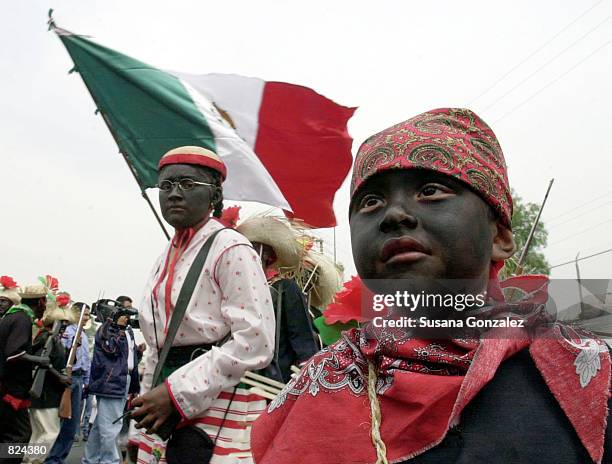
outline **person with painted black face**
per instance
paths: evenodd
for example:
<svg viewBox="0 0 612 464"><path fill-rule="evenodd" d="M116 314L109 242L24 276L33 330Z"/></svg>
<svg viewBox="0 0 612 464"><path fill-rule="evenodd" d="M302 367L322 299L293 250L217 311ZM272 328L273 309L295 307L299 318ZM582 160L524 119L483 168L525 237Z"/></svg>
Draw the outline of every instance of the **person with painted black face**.
<svg viewBox="0 0 612 464"><path fill-rule="evenodd" d="M0 279L0 300L4 300L2 306L4 310L0 318L0 443L27 444L32 434L32 428L28 409L31 404L30 389L32 385L32 374L35 366L49 369L50 361L49 356L36 356L32 354L32 326L34 319L42 317L46 303L47 289L41 285L27 286L19 293L15 280L3 275ZM25 453L20 450L15 455L1 461L8 463L20 463Z"/></svg>
<svg viewBox="0 0 612 464"><path fill-rule="evenodd" d="M21 298L19 294L19 289L17 284L14 279L9 276L0 276L0 318L12 307L19 304L21 302Z"/></svg>
<svg viewBox="0 0 612 464"><path fill-rule="evenodd" d="M185 438L190 445L179 447L180 458L170 454L165 457L170 461L182 458L186 462L224 462L237 448L248 455L248 432L252 418L265 406L265 401L250 393L238 383L245 371L261 369L271 361L274 345L274 315L270 295L259 257L246 238L232 229L227 229L218 221L223 205L222 183L228 173L220 157L211 150L200 147L186 146L171 150L162 157L159 164L159 200L164 219L175 228L175 234L155 265L144 292L145 297L139 307L140 326L146 342L145 369L141 394L133 403L136 408L132 414L139 428L146 430L140 437L138 460L158 459L165 454L165 442L151 435L170 425L172 431L179 421L191 421L195 427L179 427L180 433L172 432L171 444ZM197 255L208 247L208 252L202 265L190 276L189 272ZM182 309L177 301L184 285L191 293ZM165 343L172 343L164 364L158 362ZM165 337L176 326L176 334L171 341ZM184 314L179 321L173 314L183 309Z"/></svg>
<svg viewBox="0 0 612 464"><path fill-rule="evenodd" d="M360 462L377 463L543 463L612 462L612 435L607 423L610 401L610 355L604 343L592 335L545 319L538 332L518 328L498 331L471 332L470 337L454 336L456 332L438 332L436 337L426 330L369 324L343 333L339 341L314 356L254 425L252 435L253 454L258 464L317 462L323 464ZM417 294L484 297L486 302L470 311L448 308L443 312L437 303L416 308L415 317L451 325L476 314L483 320L510 313L515 321L528 321L523 311L541 307L529 291L519 306L508 303L497 273L515 249L511 230L512 202L503 152L491 128L471 110L446 108L426 112L369 137L360 148L354 164L349 213L353 256L363 284L362 295L367 302L367 290L379 295L402 291ZM544 275L513 278L513 286L520 288L534 282L548 283ZM391 305L383 321L394 321L408 313L397 305Z"/></svg>
<svg viewBox="0 0 612 464"><path fill-rule="evenodd" d="M287 382L292 375L291 366L300 366L321 348L312 327L312 320L308 311L306 297L294 277L299 268L304 251L296 233L289 225L272 216L255 216L244 220L236 229L249 239L255 249L260 255L264 271L267 276L275 312L276 328L274 357L271 363L259 373L269 378L281 382Z"/></svg>

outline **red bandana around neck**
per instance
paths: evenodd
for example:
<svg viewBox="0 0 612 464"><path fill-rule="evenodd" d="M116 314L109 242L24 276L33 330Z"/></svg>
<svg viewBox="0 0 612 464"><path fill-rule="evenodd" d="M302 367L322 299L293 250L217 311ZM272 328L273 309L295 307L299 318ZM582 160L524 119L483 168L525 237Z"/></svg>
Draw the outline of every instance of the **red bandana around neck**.
<svg viewBox="0 0 612 464"><path fill-rule="evenodd" d="M166 322L164 331L166 332L173 308L171 297L175 271L177 262L182 256L192 240L196 233L203 225L197 229L192 228L177 230L172 240L165 259L163 268L159 278L153 289L153 297L159 307L159 289L167 275L166 282L164 288L165 292L164 303L164 307L166 318Z"/></svg>
<svg viewBox="0 0 612 464"><path fill-rule="evenodd" d="M508 329L494 338L445 340L439 341L406 338L401 330L379 329L367 324L364 328L345 332L339 341L314 356L269 406L268 411L260 416L252 430L252 448L255 461L259 464L290 462L298 455L308 456L310 462L330 463L329 441L350 443L342 452L343 462L376 462L376 453L370 437L371 418L367 394L368 362L372 362L378 373L377 390L382 418L380 429L390 462L409 459L439 444L444 438L450 427L458 422L462 411L485 385L492 380L502 362L526 347L550 390L569 419L583 444L595 462L601 462L610 392L610 356L602 342L587 334L573 335L573 341L561 336L537 338L532 342L524 329ZM591 353L600 359L598 372L586 371L579 377L577 359ZM540 277L525 280L533 288L535 280L542 281ZM325 421L320 419L323 410Z"/></svg>

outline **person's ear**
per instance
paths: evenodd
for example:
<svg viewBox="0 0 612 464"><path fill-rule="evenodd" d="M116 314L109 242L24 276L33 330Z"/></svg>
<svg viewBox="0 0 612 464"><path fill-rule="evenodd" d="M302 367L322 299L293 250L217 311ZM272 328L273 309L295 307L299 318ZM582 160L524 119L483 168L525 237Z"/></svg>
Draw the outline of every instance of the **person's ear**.
<svg viewBox="0 0 612 464"><path fill-rule="evenodd" d="M493 226L495 229L492 244L491 261L502 261L510 258L516 252L516 243L515 243L512 231L507 227L498 221L494 221Z"/></svg>

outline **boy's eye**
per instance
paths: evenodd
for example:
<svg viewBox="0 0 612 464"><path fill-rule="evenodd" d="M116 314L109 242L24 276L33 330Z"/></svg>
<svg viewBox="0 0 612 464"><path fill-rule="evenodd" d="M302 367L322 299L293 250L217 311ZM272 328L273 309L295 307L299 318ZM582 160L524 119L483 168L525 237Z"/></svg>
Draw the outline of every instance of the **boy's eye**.
<svg viewBox="0 0 612 464"><path fill-rule="evenodd" d="M444 198L454 192L449 188L440 184L426 184L421 190L419 196L426 197L429 199Z"/></svg>
<svg viewBox="0 0 612 464"><path fill-rule="evenodd" d="M360 200L359 205L359 210L367 212L377 208L383 205L383 199L377 195L370 194L365 196Z"/></svg>

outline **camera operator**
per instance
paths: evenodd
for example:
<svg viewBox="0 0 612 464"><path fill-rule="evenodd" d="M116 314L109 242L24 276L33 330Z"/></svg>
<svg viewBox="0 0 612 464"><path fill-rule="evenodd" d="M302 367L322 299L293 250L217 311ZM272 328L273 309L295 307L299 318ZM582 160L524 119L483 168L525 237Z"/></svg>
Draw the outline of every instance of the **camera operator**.
<svg viewBox="0 0 612 464"><path fill-rule="evenodd" d="M97 402L97 414L88 439L82 464L115 463L120 462L116 441L122 426L121 422L113 423L116 419L122 415L128 395L135 394L139 391L139 383L134 335L129 323L129 317L118 303L109 315L104 315L106 319L96 333L92 364L90 373L89 394L95 394ZM103 314L98 301L96 310L98 317Z"/></svg>
<svg viewBox="0 0 612 464"><path fill-rule="evenodd" d="M120 296L115 300L120 303L121 303L122 306L127 309L132 309L133 307L132 305L133 303L131 298L127 296Z"/></svg>

